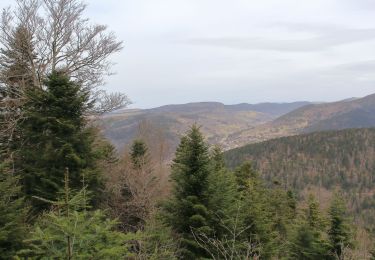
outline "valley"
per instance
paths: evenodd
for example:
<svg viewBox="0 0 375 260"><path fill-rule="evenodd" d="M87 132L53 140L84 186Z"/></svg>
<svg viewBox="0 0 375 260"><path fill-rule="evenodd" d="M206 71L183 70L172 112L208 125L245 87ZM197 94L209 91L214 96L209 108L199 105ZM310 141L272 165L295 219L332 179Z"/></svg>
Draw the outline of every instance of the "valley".
<svg viewBox="0 0 375 260"><path fill-rule="evenodd" d="M120 150L129 145L133 139L139 135L140 127L147 124L149 128L157 129L169 141L172 153L177 146L180 138L188 129L191 125L196 123L201 129L210 144L218 144L225 150L242 146L247 144L260 142L280 137L289 136L318 131L368 127L375 127L375 94L360 98L350 99L329 103L312 103L306 102L284 103L273 103L226 105L214 102L193 103L178 105L171 105L145 110L125 110L103 116L102 125L105 136Z"/></svg>

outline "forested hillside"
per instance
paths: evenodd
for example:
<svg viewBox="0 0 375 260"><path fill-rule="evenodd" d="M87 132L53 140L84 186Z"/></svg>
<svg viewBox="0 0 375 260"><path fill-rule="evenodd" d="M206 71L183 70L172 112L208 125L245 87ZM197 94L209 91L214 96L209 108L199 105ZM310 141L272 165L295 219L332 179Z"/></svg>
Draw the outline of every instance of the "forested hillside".
<svg viewBox="0 0 375 260"><path fill-rule="evenodd" d="M342 188L348 197L352 209L355 213L363 216L368 222L375 223L374 215L375 205L372 201L374 200L375 184L375 128L367 129L352 129L337 131L320 132L271 140L234 149L225 153L226 162L231 167L235 167L248 160L252 161L263 177L269 183L278 181L287 188L294 189L301 192L314 187L322 192L331 191L338 187Z"/></svg>

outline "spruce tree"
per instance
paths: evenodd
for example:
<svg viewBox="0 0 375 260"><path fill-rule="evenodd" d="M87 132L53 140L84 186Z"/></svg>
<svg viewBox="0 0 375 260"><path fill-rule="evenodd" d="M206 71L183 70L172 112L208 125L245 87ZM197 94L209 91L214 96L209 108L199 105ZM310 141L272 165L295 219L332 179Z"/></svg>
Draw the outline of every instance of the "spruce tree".
<svg viewBox="0 0 375 260"><path fill-rule="evenodd" d="M237 201L239 197L238 194L235 177L232 172L228 171L225 166L223 153L220 147L214 147L214 148L211 154L211 170L208 178L209 184L208 191L209 197L208 208L211 216L210 219L210 227L212 228L216 238L220 239L227 235L228 232L227 227L231 225L233 221L236 217L238 205Z"/></svg>
<svg viewBox="0 0 375 260"><path fill-rule="evenodd" d="M241 218L242 226L246 228L242 235L242 239L246 240L257 245L253 256L260 255L266 259L271 258L275 253L277 246L274 242L276 234L272 228L272 216L268 198L269 194L268 190L264 186L262 181L250 162L245 162L235 170L236 180L240 198Z"/></svg>
<svg viewBox="0 0 375 260"><path fill-rule="evenodd" d="M131 255L125 243L135 238L133 234L125 234L115 230L117 222L108 218L101 210L89 211L90 207L88 202L90 194L85 187L76 192L70 188L69 181L69 171L66 169L63 189L58 193L60 195L56 201L52 201L41 198L37 198L53 206L51 210L40 216L31 232L29 238L24 241L26 245L24 249L19 251L18 255L26 258L31 257L37 259L123 259Z"/></svg>
<svg viewBox="0 0 375 260"><path fill-rule="evenodd" d="M210 233L208 204L209 200L208 187L209 189L210 160L208 148L198 127L194 125L187 134L186 136L182 137L180 145L177 149L175 159L173 160L171 177L174 183L174 187L171 198L164 206L166 221L181 238L181 259L198 259L202 257L206 257L207 253L199 246L192 235L192 231L199 233Z"/></svg>
<svg viewBox="0 0 375 260"><path fill-rule="evenodd" d="M31 199L33 208L38 211L43 209L48 205L32 198L36 196L56 201L58 191L63 187L63 183L65 167L69 167L71 174L71 187L77 189L82 188L82 179L93 193L98 196L101 185L101 178L95 166L98 156L93 149L93 145L96 136L94 130L88 127L85 113L89 107L89 93L73 82L61 72L54 72L48 77L43 88L31 88L26 92L27 100L23 108L25 118L19 126L25 138L22 148L18 154L15 165L19 169L25 194Z"/></svg>
<svg viewBox="0 0 375 260"><path fill-rule="evenodd" d="M330 224L328 233L330 242L331 250L332 255L341 259L344 249L351 248L353 247L352 238L352 233L347 216L346 207L341 194L335 193L330 206L329 212L329 216Z"/></svg>
<svg viewBox="0 0 375 260"><path fill-rule="evenodd" d="M318 260L323 259L331 259L329 249L329 243L326 239L327 235L325 232L325 222L319 210L319 204L311 194L308 199L308 204L301 218L296 225L296 227L290 243L290 254L289 258L292 259Z"/></svg>
<svg viewBox="0 0 375 260"><path fill-rule="evenodd" d="M0 88L2 96L14 99L22 98L22 93L26 88L33 87L34 84L31 69L35 60L33 41L32 35L25 26L18 26L16 30L9 37L11 40L8 49L0 49L0 80L4 85Z"/></svg>
<svg viewBox="0 0 375 260"><path fill-rule="evenodd" d="M150 157L149 159L148 149L144 141L139 139L135 140L134 140L132 145L130 153L131 159L133 166L134 169L140 169L149 162Z"/></svg>
<svg viewBox="0 0 375 260"><path fill-rule="evenodd" d="M23 241L27 235L26 220L27 208L25 204L24 199L22 196L21 189L18 178L14 176L12 172L9 169L7 162L5 162L0 164L0 259L11 259L15 256L17 251L21 249L23 245Z"/></svg>
<svg viewBox="0 0 375 260"><path fill-rule="evenodd" d="M136 251L137 259L146 259L155 260L164 259L173 260L177 259L178 243L173 236L172 230L164 223L162 218L158 212L150 216L143 229L137 232L137 253Z"/></svg>

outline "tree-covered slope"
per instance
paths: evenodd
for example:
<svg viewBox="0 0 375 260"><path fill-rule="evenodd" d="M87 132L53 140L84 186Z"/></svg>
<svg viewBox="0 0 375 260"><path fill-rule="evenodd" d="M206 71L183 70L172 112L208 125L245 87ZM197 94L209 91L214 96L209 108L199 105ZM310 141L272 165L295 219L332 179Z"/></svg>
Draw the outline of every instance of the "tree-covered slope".
<svg viewBox="0 0 375 260"><path fill-rule="evenodd" d="M375 126L375 105L372 106L357 108L350 111L346 113L340 114L329 119L323 120L308 127L303 132L310 132L332 130L337 130L349 128L358 128L371 127Z"/></svg>
<svg viewBox="0 0 375 260"><path fill-rule="evenodd" d="M319 132L289 137L285 137L248 145L225 152L227 165L234 168L247 160L251 160L262 175L269 183L277 181L290 188L300 191L313 187L319 190L327 190L331 191L338 187L342 188L347 195L353 210L362 215L367 215L365 220L370 221L371 215L366 211L375 209L375 160L375 127L366 129L351 129L336 131Z"/></svg>

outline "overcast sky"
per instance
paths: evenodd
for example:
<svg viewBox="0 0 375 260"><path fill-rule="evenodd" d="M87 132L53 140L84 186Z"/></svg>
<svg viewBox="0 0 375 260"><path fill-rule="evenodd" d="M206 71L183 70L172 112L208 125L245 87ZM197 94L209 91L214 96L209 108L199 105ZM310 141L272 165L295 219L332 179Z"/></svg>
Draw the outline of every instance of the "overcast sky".
<svg viewBox="0 0 375 260"><path fill-rule="evenodd" d="M269 101L287 102L300 100L321 101L331 101L375 93L375 0L104 0L89 0L86 15L94 22L108 25L124 43L124 50L112 58L117 64L113 69L117 74L108 78L106 88L112 91L126 92L134 103L133 107L151 107L173 103L183 103L199 101L218 101L230 104L243 102L254 103ZM13 2L9 0L0 0L0 6Z"/></svg>

